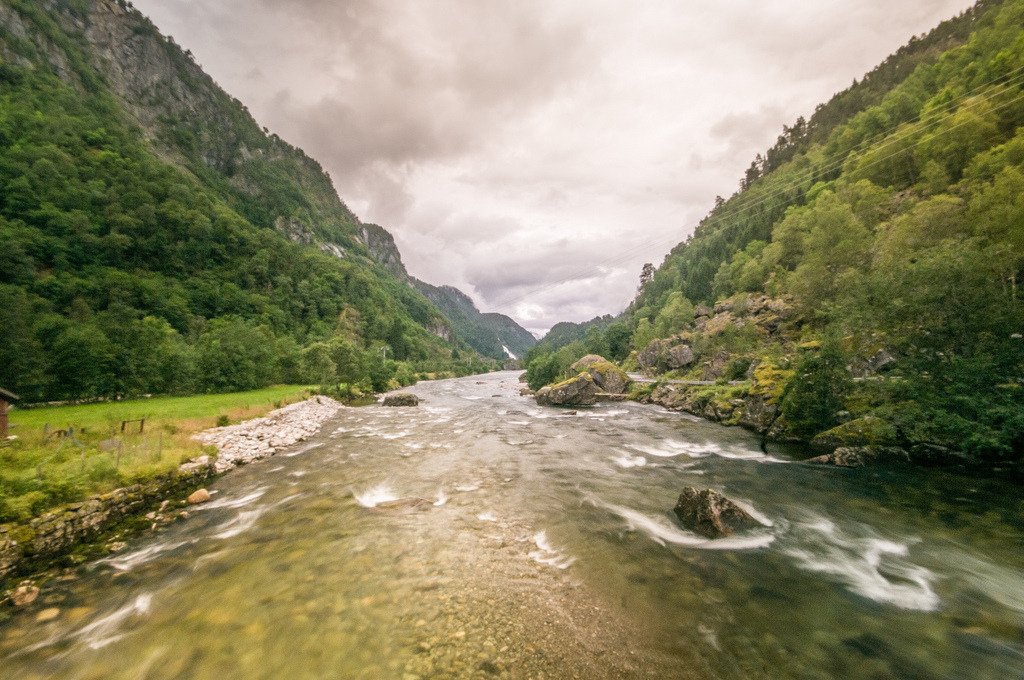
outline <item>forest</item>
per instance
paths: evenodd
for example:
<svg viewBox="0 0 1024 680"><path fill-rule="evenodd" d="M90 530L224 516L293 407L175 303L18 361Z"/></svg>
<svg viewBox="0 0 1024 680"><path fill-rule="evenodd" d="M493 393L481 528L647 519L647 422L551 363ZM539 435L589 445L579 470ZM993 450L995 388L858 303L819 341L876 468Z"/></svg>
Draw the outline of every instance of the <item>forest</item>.
<svg viewBox="0 0 1024 680"><path fill-rule="evenodd" d="M897 429L906 440L942 444L981 458L1020 458L1024 451L1024 298L1020 289L1024 262L1024 1L982 2L904 47L864 78L785 131L771 150L755 159L733 197L720 199L696 230L643 279L636 298L619 318L568 343L541 342L528 359L533 386L564 376L569 365L586 352L597 352L636 368L636 354L659 338L686 337L704 365L724 351L727 368L709 376L721 380L750 378L751 365L773 366L785 379L780 398L791 436L806 440L853 417L873 416ZM775 333L734 327L716 335L695 328L695 310L724 300L735 306L762 295L786 301L794 316ZM883 351L894 360L883 375L855 377L849 368Z"/></svg>
<svg viewBox="0 0 1024 680"><path fill-rule="evenodd" d="M329 178L303 153L259 129L243 107L216 87L174 43L166 40L140 15L128 15L134 41L168 55L167 91L154 91L151 102L130 112L84 36L61 21L83 11L75 2L57 3L62 12L45 12L33 3L15 1L10 8L32 31L20 36L6 20L0 30L0 184L0 328L0 383L27 402L239 390L279 383L310 384L367 392L410 383L423 373L473 373L493 366L452 335L449 322L428 300L375 263L355 236L358 221L337 198ZM189 97L205 98L211 119L181 120L173 115L175 84ZM282 220L290 222L297 234L278 228Z"/></svg>

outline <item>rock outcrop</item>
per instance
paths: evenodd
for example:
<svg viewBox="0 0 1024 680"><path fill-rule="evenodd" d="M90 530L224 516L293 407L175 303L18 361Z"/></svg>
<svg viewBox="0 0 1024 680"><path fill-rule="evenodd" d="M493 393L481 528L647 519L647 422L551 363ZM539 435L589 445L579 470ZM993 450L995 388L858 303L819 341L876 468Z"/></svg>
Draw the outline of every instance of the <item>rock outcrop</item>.
<svg viewBox="0 0 1024 680"><path fill-rule="evenodd" d="M539 405L561 406L581 406L596 404L600 390L590 373L584 372L577 376L557 384L541 388L537 393L535 398Z"/></svg>
<svg viewBox="0 0 1024 680"><path fill-rule="evenodd" d="M755 528L761 525L750 514L719 492L709 489L699 489L695 487L688 487L682 491L673 512L683 526L708 538L717 538L730 535L735 532Z"/></svg>
<svg viewBox="0 0 1024 680"><path fill-rule="evenodd" d="M399 392L386 395L383 400L382 405L389 407L414 407L419 405L419 399L415 394Z"/></svg>
<svg viewBox="0 0 1024 680"><path fill-rule="evenodd" d="M858 446L854 447L841 447L829 454L810 459L806 462L818 464L828 464L851 468L878 465L897 465L909 463L911 459L909 453L904 449L899 447L879 446Z"/></svg>
<svg viewBox="0 0 1024 680"><path fill-rule="evenodd" d="M636 355L637 363L643 369L648 371L671 370L677 370L692 365L696 358L692 348L688 343L687 337L682 335L664 339L654 340Z"/></svg>

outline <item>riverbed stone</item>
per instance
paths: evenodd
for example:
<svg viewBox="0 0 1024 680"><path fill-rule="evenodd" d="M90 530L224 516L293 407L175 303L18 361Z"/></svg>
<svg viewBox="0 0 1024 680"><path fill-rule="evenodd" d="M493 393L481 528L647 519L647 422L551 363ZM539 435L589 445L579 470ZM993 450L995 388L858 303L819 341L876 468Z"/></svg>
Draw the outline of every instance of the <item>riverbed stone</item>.
<svg viewBox="0 0 1024 680"><path fill-rule="evenodd" d="M673 512L683 526L704 536L712 539L727 536L737 531L755 528L761 525L751 515L734 502L715 490L687 487L681 493Z"/></svg>
<svg viewBox="0 0 1024 680"><path fill-rule="evenodd" d="M15 606L20 607L30 604L38 598L40 590L32 581L23 581L14 591L10 593L10 600Z"/></svg>
<svg viewBox="0 0 1024 680"><path fill-rule="evenodd" d="M36 621L42 623L51 621L56 619L60 616L61 610L55 607L51 607L41 610L36 616Z"/></svg>
<svg viewBox="0 0 1024 680"><path fill-rule="evenodd" d="M411 393L406 393L400 392L387 395L383 401L383 406L394 407L414 407L419 405L419 398L415 395Z"/></svg>
<svg viewBox="0 0 1024 680"><path fill-rule="evenodd" d="M597 402L597 396L600 390L594 380L589 373L583 372L577 376L556 384L542 388L536 395L536 400L539 405L562 406L575 406L592 405Z"/></svg>
<svg viewBox="0 0 1024 680"><path fill-rule="evenodd" d="M211 495L207 489L198 489L187 497L186 502L192 505L201 504L210 501Z"/></svg>

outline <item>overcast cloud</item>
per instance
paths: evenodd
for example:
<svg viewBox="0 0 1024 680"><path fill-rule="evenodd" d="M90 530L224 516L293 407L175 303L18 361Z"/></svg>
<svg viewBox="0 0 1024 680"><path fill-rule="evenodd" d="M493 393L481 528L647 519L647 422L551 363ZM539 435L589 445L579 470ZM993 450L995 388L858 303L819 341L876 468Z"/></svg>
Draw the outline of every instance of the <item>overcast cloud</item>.
<svg viewBox="0 0 1024 680"><path fill-rule="evenodd" d="M247 104L258 121L322 162L346 203L364 220L379 223L394 233L410 273L432 283L455 285L474 297L483 311L502 311L539 334L559 320L579 321L622 310L632 297L643 262L659 263L672 246L686 237L719 195L729 196L754 155L770 146L783 127L867 71L909 39L973 4L967 0L822 0L807 4L774 0L734 0L722 3L673 1L519 0L514 2L329 0L135 0L135 5L184 46L223 87Z"/></svg>

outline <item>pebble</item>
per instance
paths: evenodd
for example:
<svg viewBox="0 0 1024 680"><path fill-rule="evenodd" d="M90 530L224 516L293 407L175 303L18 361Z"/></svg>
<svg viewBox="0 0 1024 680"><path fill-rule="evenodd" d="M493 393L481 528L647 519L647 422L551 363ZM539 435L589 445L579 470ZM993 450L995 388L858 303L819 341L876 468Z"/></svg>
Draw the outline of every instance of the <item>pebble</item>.
<svg viewBox="0 0 1024 680"><path fill-rule="evenodd" d="M15 606L24 606L32 603L38 597L40 592L39 588L30 581L24 581L11 593L10 598Z"/></svg>
<svg viewBox="0 0 1024 680"><path fill-rule="evenodd" d="M36 621L42 623L51 621L59 617L61 612L60 608L52 607L40 611L36 616Z"/></svg>

